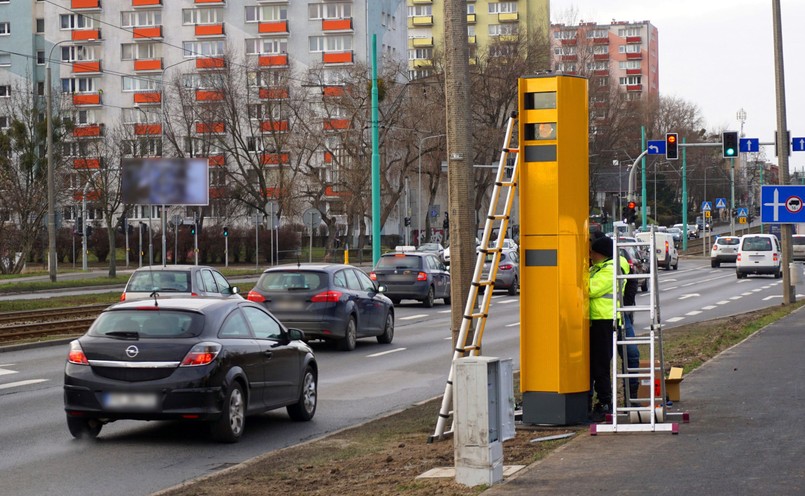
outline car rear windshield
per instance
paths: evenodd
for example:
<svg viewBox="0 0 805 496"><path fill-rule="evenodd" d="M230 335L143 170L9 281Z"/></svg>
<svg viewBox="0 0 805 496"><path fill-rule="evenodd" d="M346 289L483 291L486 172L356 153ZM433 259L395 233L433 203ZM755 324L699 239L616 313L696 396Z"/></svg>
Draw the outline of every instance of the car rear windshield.
<svg viewBox="0 0 805 496"><path fill-rule="evenodd" d="M727 245L732 246L740 244L740 238L721 238L717 240L717 244L723 245Z"/></svg>
<svg viewBox="0 0 805 496"><path fill-rule="evenodd" d="M166 310L157 310L151 307L143 310L126 310L108 311L101 314L92 325L88 334L92 336L102 336L126 338L171 338L194 337L199 335L203 329L204 321L203 315L190 312Z"/></svg>
<svg viewBox="0 0 805 496"><path fill-rule="evenodd" d="M256 285L258 289L266 291L301 291L322 289L327 287L328 276L325 272L303 271L290 271L272 271L263 274Z"/></svg>
<svg viewBox="0 0 805 496"><path fill-rule="evenodd" d="M377 264L376 269L395 269L399 270L408 269L420 269L422 262L422 258L418 256L413 256L401 254L394 254L381 257Z"/></svg>
<svg viewBox="0 0 805 496"><path fill-rule="evenodd" d="M154 271L144 270L135 272L131 277L126 290L129 292L149 292L153 291L168 292L191 292L190 271Z"/></svg>
<svg viewBox="0 0 805 496"><path fill-rule="evenodd" d="M792 241L794 245L805 245L805 236L792 236Z"/></svg>
<svg viewBox="0 0 805 496"><path fill-rule="evenodd" d="M772 244L770 238L753 237L745 238L744 240L742 249L745 251L772 251Z"/></svg>

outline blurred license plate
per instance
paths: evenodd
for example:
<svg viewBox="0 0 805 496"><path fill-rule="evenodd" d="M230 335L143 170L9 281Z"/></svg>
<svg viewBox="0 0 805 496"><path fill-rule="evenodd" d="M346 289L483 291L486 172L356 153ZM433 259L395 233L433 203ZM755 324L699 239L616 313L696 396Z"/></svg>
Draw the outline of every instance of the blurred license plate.
<svg viewBox="0 0 805 496"><path fill-rule="evenodd" d="M302 310L304 307L304 303L300 301L279 301L275 303L274 309L279 310Z"/></svg>
<svg viewBox="0 0 805 496"><path fill-rule="evenodd" d="M111 409L153 409L157 407L158 399L156 393L125 393L113 392L105 394L104 401L105 407Z"/></svg>

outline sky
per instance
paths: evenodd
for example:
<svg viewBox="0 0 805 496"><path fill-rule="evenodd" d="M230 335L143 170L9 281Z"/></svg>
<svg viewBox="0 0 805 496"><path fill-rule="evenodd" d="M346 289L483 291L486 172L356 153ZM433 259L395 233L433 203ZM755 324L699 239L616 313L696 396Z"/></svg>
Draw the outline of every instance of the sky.
<svg viewBox="0 0 805 496"><path fill-rule="evenodd" d="M609 24L613 21L649 21L658 28L659 48L659 88L661 96L676 97L697 105L709 131L741 130L741 123L736 116L741 108L746 114L743 131L746 138L757 138L762 142L773 142L777 125L772 0L550 0L551 23L576 24L583 21ZM780 0L785 79L786 121L792 137L805 137L805 0ZM789 161L789 170L802 170L805 166L805 152L792 152ZM766 148L766 157L775 163L773 145ZM649 137L657 140L665 137Z"/></svg>

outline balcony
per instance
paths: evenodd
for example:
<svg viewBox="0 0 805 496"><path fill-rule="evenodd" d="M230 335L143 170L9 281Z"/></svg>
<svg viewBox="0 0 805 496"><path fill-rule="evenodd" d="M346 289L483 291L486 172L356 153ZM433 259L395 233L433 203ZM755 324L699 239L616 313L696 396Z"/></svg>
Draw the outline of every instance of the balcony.
<svg viewBox="0 0 805 496"><path fill-rule="evenodd" d="M345 52L322 52L322 60L324 64L347 64L353 62L353 51L347 51Z"/></svg>
<svg viewBox="0 0 805 496"><path fill-rule="evenodd" d="M412 62L412 67L415 68L429 68L433 67L433 61L430 59L414 59L410 62Z"/></svg>
<svg viewBox="0 0 805 496"><path fill-rule="evenodd" d="M73 136L77 138L99 137L103 135L103 124L89 124L85 125L79 125L73 129Z"/></svg>
<svg viewBox="0 0 805 496"><path fill-rule="evenodd" d="M260 122L260 130L267 133L272 132L287 132L289 128L289 124L287 120L275 121L269 120Z"/></svg>
<svg viewBox="0 0 805 496"><path fill-rule="evenodd" d="M228 197L226 187L209 187L209 199L219 199Z"/></svg>
<svg viewBox="0 0 805 496"><path fill-rule="evenodd" d="M467 24L474 24L478 21L477 20L476 14L468 14L467 17Z"/></svg>
<svg viewBox="0 0 805 496"><path fill-rule="evenodd" d="M642 84L636 84L634 85L627 85L626 88L627 92L638 92L642 91Z"/></svg>
<svg viewBox="0 0 805 496"><path fill-rule="evenodd" d="M333 162L333 154L330 152L324 152L323 155L323 162L329 164Z"/></svg>
<svg viewBox="0 0 805 496"><path fill-rule="evenodd" d="M71 0L71 8L75 10L101 10L101 5L100 0Z"/></svg>
<svg viewBox="0 0 805 496"><path fill-rule="evenodd" d="M626 53L626 59L629 60L642 60L642 53Z"/></svg>
<svg viewBox="0 0 805 496"><path fill-rule="evenodd" d="M640 36L627 36L625 40L627 44L638 44L642 43L642 37Z"/></svg>
<svg viewBox="0 0 805 496"><path fill-rule="evenodd" d="M574 62L578 60L578 56L576 55L562 55L561 57L560 55L560 60L564 62Z"/></svg>
<svg viewBox="0 0 805 496"><path fill-rule="evenodd" d="M322 31L327 32L336 32L353 31L352 21L351 17L346 19L322 19L321 27Z"/></svg>
<svg viewBox="0 0 805 496"><path fill-rule="evenodd" d="M261 67L288 67L288 56L284 54L278 54L276 55L261 55L258 60L258 65Z"/></svg>
<svg viewBox="0 0 805 496"><path fill-rule="evenodd" d="M408 27L431 26L433 25L433 16L416 16L408 18Z"/></svg>
<svg viewBox="0 0 805 496"><path fill-rule="evenodd" d="M163 37L162 32L162 26L150 26L148 27L135 27L132 31L134 40L143 40L148 41L152 39L160 39Z"/></svg>
<svg viewBox="0 0 805 496"><path fill-rule="evenodd" d="M597 70L593 71L593 75L598 76L608 76L609 74L609 70L605 69L603 70Z"/></svg>
<svg viewBox="0 0 805 496"><path fill-rule="evenodd" d="M409 38L409 48L413 48L432 47L434 44L434 37L417 37L415 38Z"/></svg>
<svg viewBox="0 0 805 496"><path fill-rule="evenodd" d="M324 97L340 97L344 96L346 92L344 86L327 85L322 88L322 93Z"/></svg>
<svg viewBox="0 0 805 496"><path fill-rule="evenodd" d="M162 129L162 125L154 123L137 123L132 126L135 136L156 136L161 135Z"/></svg>
<svg viewBox="0 0 805 496"><path fill-rule="evenodd" d="M194 0L195 5L214 5L218 4L222 5L225 4L225 0Z"/></svg>
<svg viewBox="0 0 805 496"><path fill-rule="evenodd" d="M101 197L100 191L94 190L88 190L85 195L81 190L77 190L73 192L73 198L75 202L80 202L85 199L88 201L98 201Z"/></svg>
<svg viewBox="0 0 805 496"><path fill-rule="evenodd" d="M350 125L349 119L343 118L333 118L329 119L325 119L323 122L323 129L326 131L344 130L349 129Z"/></svg>
<svg viewBox="0 0 805 496"><path fill-rule="evenodd" d="M224 95L223 91L217 90L196 90L195 95L196 101L201 102L211 102L220 101L224 100Z"/></svg>
<svg viewBox="0 0 805 496"><path fill-rule="evenodd" d="M347 197L351 196L351 192L345 190L343 191L337 189L333 185L329 185L325 187L324 197Z"/></svg>
<svg viewBox="0 0 805 496"><path fill-rule="evenodd" d="M260 161L261 165L270 165L289 164L289 153L263 153L260 157Z"/></svg>
<svg viewBox="0 0 805 496"><path fill-rule="evenodd" d="M425 5L432 4L433 2L433 0L412 0L412 3L415 5Z"/></svg>
<svg viewBox="0 0 805 496"><path fill-rule="evenodd" d="M608 37L598 37L592 39L592 44L595 45L605 45L609 43L609 41Z"/></svg>
<svg viewBox="0 0 805 496"><path fill-rule="evenodd" d="M73 62L72 67L74 73L78 74L101 73L101 62L98 60L94 61L89 61Z"/></svg>
<svg viewBox="0 0 805 496"><path fill-rule="evenodd" d="M136 8L137 7L147 7L160 6L162 5L161 0L132 0L132 6Z"/></svg>
<svg viewBox="0 0 805 496"><path fill-rule="evenodd" d="M498 16L498 21L501 22L517 22L519 19L519 12L515 12L511 13L499 13Z"/></svg>
<svg viewBox="0 0 805 496"><path fill-rule="evenodd" d="M289 89L286 87L275 87L271 88L259 88L259 98L264 99L278 100L279 99L287 99L289 96Z"/></svg>
<svg viewBox="0 0 805 496"><path fill-rule="evenodd" d="M71 32L71 37L72 41L78 42L85 41L95 41L101 39L101 29L92 29L90 30L75 30Z"/></svg>
<svg viewBox="0 0 805 496"><path fill-rule="evenodd" d="M563 46L576 46L578 42L579 41L575 38L570 38L572 39L562 39L560 44Z"/></svg>
<svg viewBox="0 0 805 496"><path fill-rule="evenodd" d="M73 169L99 169L102 161L101 158L74 158L73 161Z"/></svg>
<svg viewBox="0 0 805 496"><path fill-rule="evenodd" d="M226 63L224 58L220 57L205 57L203 58L197 58L195 63L196 69L218 69L226 67Z"/></svg>
<svg viewBox="0 0 805 496"><path fill-rule="evenodd" d="M477 44L476 37L475 35L471 35L473 36L468 36L468 42L470 45L474 45Z"/></svg>
<svg viewBox="0 0 805 496"><path fill-rule="evenodd" d="M194 30L195 36L199 37L220 36L225 36L224 24L209 24L207 25L195 25Z"/></svg>
<svg viewBox="0 0 805 496"><path fill-rule="evenodd" d="M626 72L627 75L641 75L642 73L642 69L627 69Z"/></svg>
<svg viewBox="0 0 805 496"><path fill-rule="evenodd" d="M608 58L610 58L608 53L605 53L601 54L594 54L593 56L593 60L598 61L605 61L610 59Z"/></svg>
<svg viewBox="0 0 805 496"><path fill-rule="evenodd" d="M133 100L135 104L161 104L161 92L155 91L150 91L148 92L142 92L134 93Z"/></svg>
<svg viewBox="0 0 805 496"><path fill-rule="evenodd" d="M289 33L287 21L272 21L270 22L260 22L258 25L258 33L266 35L281 34L285 34Z"/></svg>
<svg viewBox="0 0 805 496"><path fill-rule="evenodd" d="M161 71L163 66L162 59L141 59L137 60L134 60L134 70L139 72L154 71Z"/></svg>
<svg viewBox="0 0 805 496"><path fill-rule="evenodd" d="M100 93L75 93L72 97L73 104L77 106L97 105L101 105L101 97Z"/></svg>
<svg viewBox="0 0 805 496"><path fill-rule="evenodd" d="M212 122L208 123L200 122L196 124L196 134L220 134L225 132L225 122Z"/></svg>
<svg viewBox="0 0 805 496"><path fill-rule="evenodd" d="M208 162L209 166L213 167L216 166L224 166L225 164L225 157L222 153L221 155L210 155L208 158Z"/></svg>

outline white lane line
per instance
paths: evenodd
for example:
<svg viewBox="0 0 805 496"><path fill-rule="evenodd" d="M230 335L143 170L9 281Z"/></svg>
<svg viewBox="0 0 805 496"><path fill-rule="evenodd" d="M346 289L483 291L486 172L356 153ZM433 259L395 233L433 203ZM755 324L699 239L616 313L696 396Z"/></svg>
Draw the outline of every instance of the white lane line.
<svg viewBox="0 0 805 496"><path fill-rule="evenodd" d="M729 303L729 301L727 300L722 300L715 303L718 305L723 305Z"/></svg>
<svg viewBox="0 0 805 496"><path fill-rule="evenodd" d="M48 381L45 379L32 379L30 380L26 380L9 383L0 385L0 390L23 386L40 383Z"/></svg>
<svg viewBox="0 0 805 496"><path fill-rule="evenodd" d="M442 311L439 311L436 313L445 314L451 313L451 310L440 310Z"/></svg>
<svg viewBox="0 0 805 496"><path fill-rule="evenodd" d="M742 296L734 296L729 298L731 300L738 300L742 298Z"/></svg>
<svg viewBox="0 0 805 496"><path fill-rule="evenodd" d="M406 350L408 348L396 348L398 349L390 350L386 351L368 355L366 357L370 358L377 357Z"/></svg>
<svg viewBox="0 0 805 496"><path fill-rule="evenodd" d="M713 305L710 305L702 307L702 310L711 310L717 308L717 306Z"/></svg>
<svg viewBox="0 0 805 496"><path fill-rule="evenodd" d="M429 316L426 314L417 314L410 316L397 318L397 320L411 320Z"/></svg>
<svg viewBox="0 0 805 496"><path fill-rule="evenodd" d="M700 282L693 282L691 283L684 284L680 287L686 287L698 284L700 284Z"/></svg>
<svg viewBox="0 0 805 496"><path fill-rule="evenodd" d="M519 326L520 324L520 322L515 322L517 323L514 323L510 324L504 326L506 327L512 327Z"/></svg>
<svg viewBox="0 0 805 496"><path fill-rule="evenodd" d="M666 319L666 322L672 323L684 320L685 317L671 317L673 318Z"/></svg>
<svg viewBox="0 0 805 496"><path fill-rule="evenodd" d="M663 279L664 282L677 282L677 279L673 278L668 278L670 279Z"/></svg>
<svg viewBox="0 0 805 496"><path fill-rule="evenodd" d="M752 294L751 290L750 292L745 292L740 295L742 296L748 296L752 295Z"/></svg>
<svg viewBox="0 0 805 496"><path fill-rule="evenodd" d="M508 299L510 300L505 300L496 302L496 303L505 304L511 303L519 301L520 300L514 299Z"/></svg>
<svg viewBox="0 0 805 496"><path fill-rule="evenodd" d="M758 289L754 289L752 290L753 294L755 292L759 292L763 290L760 288L756 288Z"/></svg>
<svg viewBox="0 0 805 496"><path fill-rule="evenodd" d="M674 290L678 288L678 286L676 286L672 287L664 288L665 292L666 291Z"/></svg>
<svg viewBox="0 0 805 496"><path fill-rule="evenodd" d="M0 375L5 375L18 373L18 371L10 370L3 368L5 367L9 367L15 365L13 364L4 364L0 365Z"/></svg>
<svg viewBox="0 0 805 496"><path fill-rule="evenodd" d="M685 294L677 298L680 300L682 300L694 297L698 297L701 295L697 293L693 293L691 294Z"/></svg>
<svg viewBox="0 0 805 496"><path fill-rule="evenodd" d="M687 316L694 316L702 313L702 311L696 310L695 311L691 311L685 314Z"/></svg>
<svg viewBox="0 0 805 496"><path fill-rule="evenodd" d="M781 298L784 296L780 295L772 295L763 298L763 301L767 301L772 299L775 298Z"/></svg>
<svg viewBox="0 0 805 496"><path fill-rule="evenodd" d="M772 285L766 285L761 287L763 288L761 289L768 289L772 287Z"/></svg>

